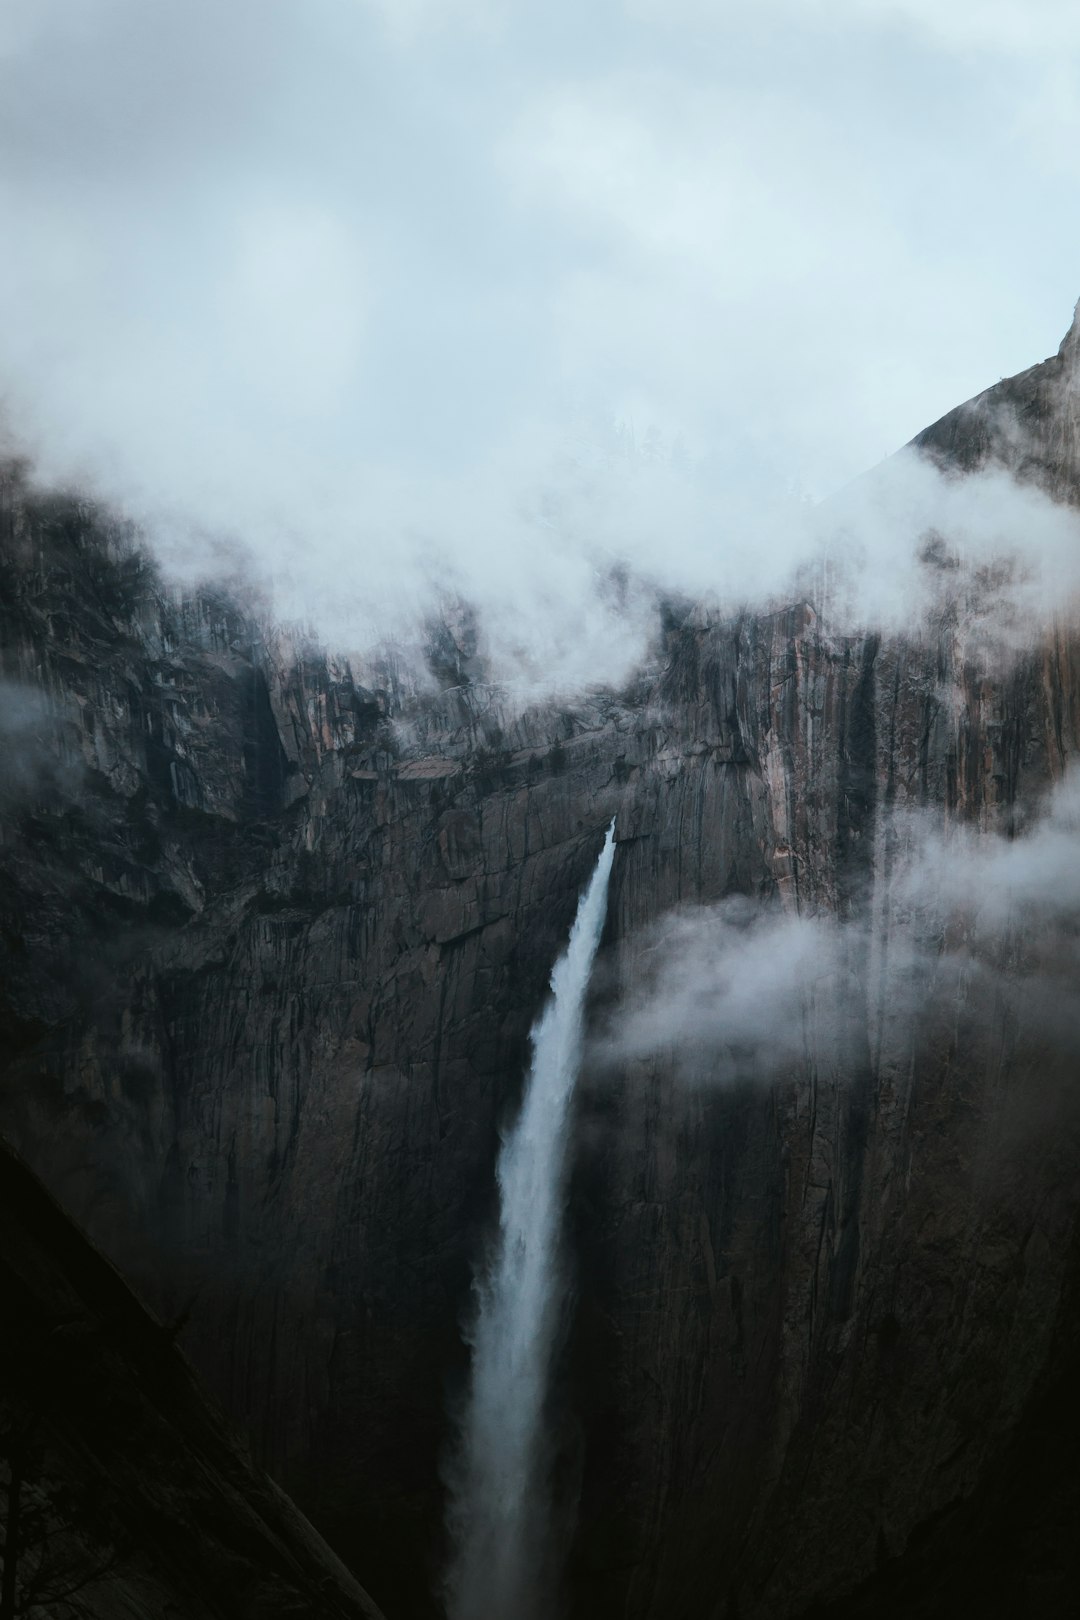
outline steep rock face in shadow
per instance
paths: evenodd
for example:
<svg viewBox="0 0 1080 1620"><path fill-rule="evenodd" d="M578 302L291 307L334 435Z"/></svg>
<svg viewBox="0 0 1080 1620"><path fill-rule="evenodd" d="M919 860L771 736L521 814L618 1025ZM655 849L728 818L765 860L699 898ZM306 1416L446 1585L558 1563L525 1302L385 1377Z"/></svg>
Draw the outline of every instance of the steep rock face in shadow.
<svg viewBox="0 0 1080 1620"><path fill-rule="evenodd" d="M18 1614L79 1615L88 1620L285 1620L380 1620L379 1611L291 1503L253 1463L219 1411L207 1402L168 1330L146 1311L106 1260L82 1236L25 1166L0 1142L0 1284L5 1326L0 1341L0 1484L4 1565Z"/></svg>
<svg viewBox="0 0 1080 1620"><path fill-rule="evenodd" d="M588 1413L574 1576L582 1614L785 1615L901 1550L914 1524L966 1497L1007 1437L1052 1346L1077 1204L1076 1048L1045 1030L1045 1005L1004 994L994 969L1021 977L1054 960L1054 942L1029 940L1017 926L983 976L939 975L934 951L916 967L924 979L914 1006L889 1004L898 984L886 954L905 945L904 906L889 873L904 810L998 827L1059 774L1078 742L1074 720L1063 738L1048 693L1063 694L1073 717L1080 691L1076 644L1055 644L1019 664L1002 685L972 678L944 647L920 652L902 644L832 645L811 626L791 620L756 688L773 694L754 735L761 778L771 784L770 876L808 911L847 919L836 950L852 995L842 1029L817 1023L793 984L789 1002L767 981L760 988L767 1015L805 1021L804 1055L774 1084L740 1081L737 1060L718 1052L689 1074L663 1053L585 1078L576 1215L581 1308L576 1353L577 1406ZM616 868L606 996L618 1009L639 1001L651 942L647 927L678 896L645 838ZM696 886L694 901L721 900L732 883ZM724 818L712 818L712 849L724 850ZM756 881L765 894L770 874L763 858Z"/></svg>
<svg viewBox="0 0 1080 1620"><path fill-rule="evenodd" d="M372 1584L426 1603L440 1518L437 1470L448 1382L460 1370L459 1317L490 1195L498 1119L519 1084L527 1032L616 796L616 765L637 712L605 696L572 712L501 722L493 693L460 691L387 725L394 693L361 690L345 668L266 645L238 611L216 601L174 602L86 507L34 495L9 476L3 643L8 726L21 769L5 783L2 880L7 1034L3 1116L13 1138L99 1243L168 1318L191 1306L184 1347L257 1442L263 1459L358 1567L370 1556Z"/></svg>
<svg viewBox="0 0 1080 1620"><path fill-rule="evenodd" d="M1080 1570L1080 1489L1075 1462L1080 1438L1080 1395L1075 1374L1077 1344L1080 1339L1080 1266L1074 1239L1048 1360L1006 1440L969 1496L958 1497L920 1522L901 1553L881 1559L874 1573L852 1591L832 1602L812 1605L801 1620L940 1620L963 1613L990 1615L1067 1615L1073 1609Z"/></svg>
<svg viewBox="0 0 1080 1620"><path fill-rule="evenodd" d="M619 840L598 996L608 1011L637 992L650 930L674 908L744 895L784 912L840 918L852 1006L842 1046L819 1029L771 1083L727 1082L721 1060L691 1080L663 1055L583 1077L571 1219L580 1307L565 1366L564 1491L581 1499L571 1567L574 1610L601 1616L785 1616L832 1597L898 1556L918 1523L971 1495L1007 1445L1052 1349L1076 1201L1076 1117L1067 1062L1025 1010L977 985L961 996L935 979L918 1018L890 1017L875 965L904 910L892 882L899 812L917 808L939 827L1014 832L1076 755L1080 722L1080 646L1057 632L995 672L982 667L949 614L922 641L839 635L807 605L731 622L697 610L670 623L661 660L630 689L520 713L480 684L414 695L391 678L363 687L346 666L260 631L255 617L220 598L173 598L95 511L34 493L10 473L4 487L3 672L14 770L4 785L0 866L7 1049L1 1108L5 1128L93 1236L168 1317L191 1306L184 1347L306 1512L395 1614L428 1614L441 1557L438 1463L464 1365L458 1330L491 1204L498 1126L520 1087L528 1031L611 814ZM1032 401L1024 464L1075 496L1068 339L1061 355L928 431L923 447L964 466L1016 452L994 404ZM1011 945L1036 969L1045 941Z"/></svg>
<svg viewBox="0 0 1080 1620"><path fill-rule="evenodd" d="M1072 921L1057 938L1011 918L967 977L946 969L956 938L914 941L900 869L911 826L1018 836L1036 803L1075 759L1080 732L1080 650L1075 633L1058 631L1020 656L989 665L950 611L924 640L831 637L808 609L755 624L756 646L728 644L722 688L752 693L743 718L747 799L761 783L768 803L755 891L776 890L787 909L841 920L840 971L852 988L841 1030L818 1023L793 984L787 1017L805 1022L804 1055L773 1085L740 1082L737 1055L713 1052L690 1075L670 1052L585 1077L575 1215L581 1301L573 1359L578 1409L589 1413L575 1459L582 1496L573 1568L574 1613L670 1617L791 1615L878 1567L867 1614L899 1583L923 1613L947 1614L995 1511L1007 1455L1025 1454L1028 1478L1045 1471L1046 1534L999 1541L999 1588L980 1612L1015 1613L1018 1595L1038 1593L1039 1613L1069 1613L1075 1594L1063 1553L1078 1525L1061 1447L1045 1446L1048 1366L1076 1349L1074 1262L1080 1110L1075 1004L1062 1038L1039 995L1009 991L1010 979L1036 987L1045 969L1068 996ZM971 471L996 460L1074 502L1080 494L1075 323L1058 356L947 417L915 442L943 464ZM740 885L698 872L689 895L665 873L647 837L616 867L605 1001L632 1008L649 984L650 923L679 899L716 902ZM911 1571L901 1555L923 1524L936 1555ZM724 870L728 818L711 816L709 845ZM897 962L914 946L918 996ZM778 994L762 983L763 1016L777 1016ZM689 678L694 660L674 660L665 679ZM943 1523L965 1526L951 1555Z"/></svg>

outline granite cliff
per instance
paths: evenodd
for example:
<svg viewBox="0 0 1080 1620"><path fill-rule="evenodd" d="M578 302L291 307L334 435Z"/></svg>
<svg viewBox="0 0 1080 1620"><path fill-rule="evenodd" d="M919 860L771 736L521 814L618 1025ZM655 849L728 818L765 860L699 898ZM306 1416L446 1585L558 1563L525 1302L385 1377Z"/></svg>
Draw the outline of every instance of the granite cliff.
<svg viewBox="0 0 1080 1620"><path fill-rule="evenodd" d="M2 1129L92 1237L167 1320L184 1315L183 1349L300 1507L394 1617L436 1614L446 1413L463 1376L460 1323L490 1206L498 1130L520 1087L529 1028L610 817L619 839L594 1012L597 1028L645 992L652 932L676 907L714 907L738 895L771 914L835 920L848 999L842 1038L814 1028L766 1084L705 1053L690 1084L671 1051L588 1067L581 1089L569 1220L578 1305L560 1376L561 1496L578 1506L567 1588L570 1612L630 1620L875 1613L872 1582L915 1592L907 1612L930 1614L1004 1500L995 1483L1018 1447L1049 1494L1041 1523L1059 1549L1076 1512L1031 1454L1075 1336L1078 1111L1069 1038L1048 1028L1041 999L1000 993L1001 973L1033 984L1060 950L1057 936L1017 928L985 945L985 973L958 986L927 956L918 1016L890 1018L886 979L868 971L907 915L894 879L902 816L985 840L1018 839L1076 758L1080 734L1080 635L1062 622L995 667L974 654L955 610L919 636L840 633L809 600L756 616L670 608L655 660L628 689L522 710L468 672L472 654L447 631L434 662L444 688L417 692L388 670L361 683L347 664L268 628L241 595L169 591L128 532L88 502L41 492L13 465L0 484L5 562L0 613L8 768L1 789ZM919 451L960 472L998 460L1066 502L1080 502L1076 325L1057 356L953 413L916 440ZM1009 1613L1064 1613L1068 1581L1033 1533L1016 1537Z"/></svg>

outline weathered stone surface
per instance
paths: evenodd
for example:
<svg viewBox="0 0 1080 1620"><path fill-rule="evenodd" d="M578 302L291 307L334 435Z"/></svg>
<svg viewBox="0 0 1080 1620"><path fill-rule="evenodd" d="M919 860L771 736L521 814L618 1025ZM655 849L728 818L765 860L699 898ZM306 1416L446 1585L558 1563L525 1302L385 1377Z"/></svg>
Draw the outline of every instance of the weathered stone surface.
<svg viewBox="0 0 1080 1620"><path fill-rule="evenodd" d="M993 825L1055 778L1079 741L1050 722L1046 691L1077 692L1076 646L1055 643L1026 659L1001 686L974 681L943 652L894 644L830 645L813 629L774 626L770 664L753 685L774 695L745 736L758 769L725 775L726 791L710 801L707 770L698 786L699 845L685 818L630 849L616 872L609 968L616 1005L634 1001L642 928L679 899L717 899L737 888L764 895L773 880L786 903L848 917L849 970L861 1014L840 1055L808 1029L805 1061L780 1085L686 1083L662 1060L586 1079L576 1228L582 1308L577 1347L577 1405L587 1413L575 1582L581 1614L786 1615L903 1549L914 1524L970 1494L1011 1429L1052 1346L1076 1213L1080 1108L1075 1087L1076 1054L1046 1038L1039 1008L1025 1013L977 983L958 1002L944 982L928 995L919 1020L891 1021L867 965L893 928L887 811L933 805L935 815ZM755 797L769 783L763 822L755 824ZM708 848L685 887L688 853Z"/></svg>

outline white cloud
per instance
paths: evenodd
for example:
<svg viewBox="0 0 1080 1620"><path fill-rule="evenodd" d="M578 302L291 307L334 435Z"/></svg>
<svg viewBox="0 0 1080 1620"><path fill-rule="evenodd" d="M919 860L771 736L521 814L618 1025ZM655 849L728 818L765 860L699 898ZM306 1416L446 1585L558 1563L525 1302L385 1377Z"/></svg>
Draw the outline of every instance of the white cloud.
<svg viewBox="0 0 1080 1620"><path fill-rule="evenodd" d="M340 404L359 366L367 309L367 290L361 252L344 223L319 209L269 207L248 211L234 223L232 251L214 301L221 332L239 367L247 369L253 387L282 406L296 401L299 409L331 410Z"/></svg>
<svg viewBox="0 0 1080 1620"><path fill-rule="evenodd" d="M420 41L447 29L458 28L489 30L498 26L505 16L508 0L345 0L373 14L391 41L400 46L414 46Z"/></svg>
<svg viewBox="0 0 1080 1620"><path fill-rule="evenodd" d="M871 913L842 923L832 916L793 915L737 895L715 906L678 909L621 946L623 981L617 1010L593 1042L592 1057L602 1068L662 1060L688 1083L709 1085L775 1078L813 1052L820 1071L849 1066L852 1037L872 1035L871 1048L909 1053L934 1010L982 1009L983 1020L1004 1006L1027 1038L1070 1053L1080 1046L1077 927L1080 916L1080 768L1058 783L1031 823L1012 839L958 825L946 830L927 812L895 818L889 879L879 870Z"/></svg>
<svg viewBox="0 0 1080 1620"><path fill-rule="evenodd" d="M961 919L976 939L995 936L1008 927L1074 923L1080 914L1080 768L1074 767L1054 788L1040 814L1014 838L981 837L960 826L945 834L918 818L907 826L909 851L897 890L902 900L948 923Z"/></svg>
<svg viewBox="0 0 1080 1620"><path fill-rule="evenodd" d="M1080 217L1061 201L1061 162L1014 133L1022 114L1004 79L945 52L931 62L867 27L824 29L794 8L723 8L694 26L627 7L329 0L149 8L137 0L24 1L6 8L0 68L0 190L8 244L0 260L0 390L11 434L38 449L46 476L78 475L131 506L174 557L178 539L223 533L247 543L280 582L282 612L311 615L336 639L400 619L447 583L480 597L502 660L564 680L617 675L642 642L644 618L621 623L596 585L621 557L674 588L763 595L778 587L805 543L798 498L841 484L964 396L1055 346L1076 294Z"/></svg>
<svg viewBox="0 0 1080 1620"><path fill-rule="evenodd" d="M933 0L758 0L757 14L827 31L855 26L878 34L907 29L933 45L963 52L1027 53L1043 56L1080 47L1080 17L1072 0L956 0L950 5L939 5ZM630 13L679 25L691 22L705 28L729 31L738 26L739 8L734 0L626 0Z"/></svg>
<svg viewBox="0 0 1080 1620"><path fill-rule="evenodd" d="M655 1057L668 1058L687 1079L729 1083L750 1078L771 1079L785 1064L798 1060L805 1048L805 1019L815 998L826 1003L835 1022L844 981L838 935L829 922L777 915L738 896L718 906L686 909L667 915L636 947L633 962L634 984L593 1049L593 1058L606 1066Z"/></svg>
<svg viewBox="0 0 1080 1620"><path fill-rule="evenodd" d="M1074 508L1055 502L1034 485L1018 483L1005 469L993 466L969 477L944 472L914 451L904 451L848 487L814 514L811 525L834 567L826 601L826 617L844 630L855 627L900 630L935 626L953 609L970 652L999 662L1011 651L1031 645L1051 622L1072 622L1080 611L1080 521Z"/></svg>
<svg viewBox="0 0 1080 1620"><path fill-rule="evenodd" d="M934 4L934 0L811 0L810 9L826 20L849 20L874 29L900 22L925 35L930 40L964 52L983 50L1010 53L1019 51L1047 55L1065 49L1080 48L1080 17L1070 0L965 0L946 6Z"/></svg>

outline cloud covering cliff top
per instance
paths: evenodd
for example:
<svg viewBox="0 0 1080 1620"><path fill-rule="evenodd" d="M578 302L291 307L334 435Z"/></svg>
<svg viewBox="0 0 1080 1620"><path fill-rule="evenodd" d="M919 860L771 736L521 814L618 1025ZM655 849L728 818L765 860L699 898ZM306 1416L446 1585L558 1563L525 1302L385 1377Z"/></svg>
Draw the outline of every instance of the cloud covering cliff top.
<svg viewBox="0 0 1080 1620"><path fill-rule="evenodd" d="M923 0L769 0L754 8L692 0L528 6L513 0L198 0L177 9L127 0L10 0L0 20L0 200L8 230L0 267L0 386L8 436L36 454L43 477L84 480L140 517L173 564L200 568L223 535L244 545L275 575L281 611L313 617L337 642L358 641L429 606L433 582L481 600L504 667L557 670L568 679L616 674L640 644L641 622L605 593L612 568L625 561L683 591L774 581L796 558L799 509L874 463L951 405L1055 348L1078 284L1079 26L1074 8L1049 0L936 8Z"/></svg>

